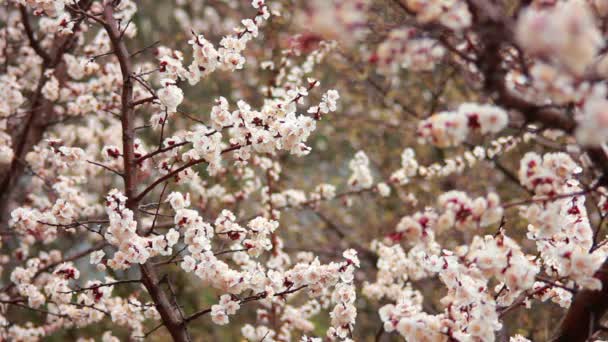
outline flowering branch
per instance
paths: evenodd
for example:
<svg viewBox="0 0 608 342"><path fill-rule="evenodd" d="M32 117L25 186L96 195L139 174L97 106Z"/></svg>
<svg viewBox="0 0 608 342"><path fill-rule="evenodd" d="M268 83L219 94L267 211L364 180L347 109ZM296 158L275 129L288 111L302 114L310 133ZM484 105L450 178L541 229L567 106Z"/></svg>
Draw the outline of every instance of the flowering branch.
<svg viewBox="0 0 608 342"><path fill-rule="evenodd" d="M239 304L242 304L263 299L269 295L265 292L261 292L254 295L248 296L239 300ZM185 320L186 322L190 322L200 317L212 312L211 308L207 309L204 309L196 312L189 316ZM289 294L294 293L307 287L309 285L302 285L292 289L287 289L281 292L276 293L272 296L279 297L283 297Z"/></svg>

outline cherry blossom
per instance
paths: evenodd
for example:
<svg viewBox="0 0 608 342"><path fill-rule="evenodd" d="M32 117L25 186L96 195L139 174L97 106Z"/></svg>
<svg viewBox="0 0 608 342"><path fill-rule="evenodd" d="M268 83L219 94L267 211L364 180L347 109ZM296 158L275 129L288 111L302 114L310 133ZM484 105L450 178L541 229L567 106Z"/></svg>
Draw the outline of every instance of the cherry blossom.
<svg viewBox="0 0 608 342"><path fill-rule="evenodd" d="M0 11L0 244L0 341L35 341L69 338L80 341L164 340L190 341L208 338L255 341L354 341L358 340L453 341L601 341L608 337L606 326L608 179L608 100L607 0L467 1L463 0L159 1L150 6L133 0L8 0Z"/></svg>

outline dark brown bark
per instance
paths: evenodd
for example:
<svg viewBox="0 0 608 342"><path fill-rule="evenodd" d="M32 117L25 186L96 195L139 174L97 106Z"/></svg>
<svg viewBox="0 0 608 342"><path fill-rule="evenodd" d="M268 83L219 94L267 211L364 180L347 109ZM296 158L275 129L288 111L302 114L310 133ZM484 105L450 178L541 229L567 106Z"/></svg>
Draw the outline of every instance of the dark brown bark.
<svg viewBox="0 0 608 342"><path fill-rule="evenodd" d="M608 309L608 260L606 260L594 276L602 281L603 288L599 291L582 290L575 296L571 305L563 320L556 336L553 342L572 342L587 341L596 331L600 329L600 321Z"/></svg>

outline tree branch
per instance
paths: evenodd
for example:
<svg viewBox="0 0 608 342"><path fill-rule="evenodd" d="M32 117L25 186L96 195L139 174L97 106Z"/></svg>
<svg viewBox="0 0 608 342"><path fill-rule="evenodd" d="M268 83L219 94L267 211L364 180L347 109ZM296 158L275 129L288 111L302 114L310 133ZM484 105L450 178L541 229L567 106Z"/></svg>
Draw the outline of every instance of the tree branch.
<svg viewBox="0 0 608 342"><path fill-rule="evenodd" d="M265 291L257 294L243 298L243 299L239 300L240 305L244 304L248 302L259 300L267 297L268 295ZM189 316L185 320L185 322L188 323L198 318L211 312L211 308L206 308L208 309L201 310ZM278 297L287 295L298 291L307 287L309 285L303 285L296 288L291 289L287 289L281 292L274 294L274 297Z"/></svg>
<svg viewBox="0 0 608 342"><path fill-rule="evenodd" d="M135 131L133 119L133 108L132 103L133 91L131 55L128 51L118 24L114 17L113 2L109 2L104 6L103 18L105 22L104 26L110 38L116 56L120 65L123 81L121 96L121 118L123 142L123 153L125 194L127 198L127 207L137 216L139 197L135 197L136 185L137 166L134 152L134 145ZM158 276L151 263L140 265L143 283L154 302L164 324L170 333L174 341L189 341L187 330L179 314L172 305L167 295L160 287ZM141 232L141 223L138 222L139 231Z"/></svg>
<svg viewBox="0 0 608 342"><path fill-rule="evenodd" d="M47 64L51 62L52 60L51 56L45 51L41 47L39 43L34 36L34 33L30 24L27 11L24 5L19 5L20 15L21 13L21 19L24 26L25 31L31 46L38 55L42 58L44 63Z"/></svg>

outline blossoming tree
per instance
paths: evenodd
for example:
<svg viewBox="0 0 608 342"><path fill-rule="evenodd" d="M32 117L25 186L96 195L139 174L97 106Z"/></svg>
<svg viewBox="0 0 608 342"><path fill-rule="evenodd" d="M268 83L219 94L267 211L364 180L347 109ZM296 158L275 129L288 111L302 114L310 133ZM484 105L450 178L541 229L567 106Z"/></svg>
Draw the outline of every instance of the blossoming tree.
<svg viewBox="0 0 608 342"><path fill-rule="evenodd" d="M608 335L604 315L608 309L608 241L604 222L608 212L608 88L603 78L608 76L608 0L197 0L6 0L2 2L0 37L0 341L72 340L87 341L153 340L344 341L356 340L457 341L598 341Z"/></svg>

